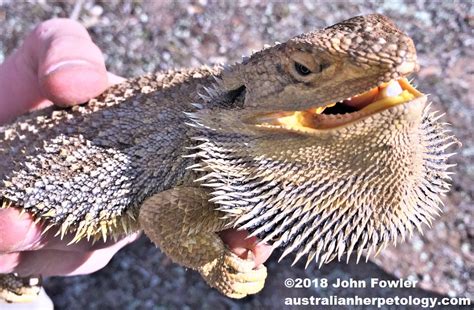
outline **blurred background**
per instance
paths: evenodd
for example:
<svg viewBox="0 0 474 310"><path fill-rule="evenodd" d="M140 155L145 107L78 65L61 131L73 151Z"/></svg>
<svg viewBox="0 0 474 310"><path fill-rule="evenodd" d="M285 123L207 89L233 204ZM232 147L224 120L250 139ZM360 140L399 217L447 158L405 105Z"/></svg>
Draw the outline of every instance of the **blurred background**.
<svg viewBox="0 0 474 310"><path fill-rule="evenodd" d="M444 212L423 235L417 234L409 241L396 247L391 247L369 262L331 263L319 269L314 263L305 270L302 263L290 268L291 258L277 264L278 252L274 253L268 264L268 277L266 286L260 294L241 300L230 300L211 289L203 282L198 274L175 265L144 237L117 254L106 268L92 275L67 278L48 278L44 286L58 309L160 309L228 308L233 309L282 308L285 297L331 296L390 297L427 297L456 296L474 299L474 242L473 202L474 190L474 78L473 37L474 16L473 1L299 1L295 2L275 1L99 1L29 2L0 0L0 63L20 44L24 36L40 22L55 17L68 17L78 20L88 29L93 39L105 54L108 70L125 77L132 77L148 72L178 67L198 66L202 64L232 63L269 43L285 40L300 33L331 25L353 16L377 12L389 16L415 40L421 69L414 77L419 90L429 94L435 108L446 113L445 120L452 124L453 132L464 145L450 161L456 164L451 191L444 199ZM367 280L374 278L389 279L406 278L419 281L415 289L286 289L283 283L287 277L296 277Z"/></svg>

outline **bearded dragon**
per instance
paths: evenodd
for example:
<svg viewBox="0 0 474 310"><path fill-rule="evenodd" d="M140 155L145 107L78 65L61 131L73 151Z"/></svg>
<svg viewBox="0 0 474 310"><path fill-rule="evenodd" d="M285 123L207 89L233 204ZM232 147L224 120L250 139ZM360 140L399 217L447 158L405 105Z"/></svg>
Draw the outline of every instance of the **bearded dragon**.
<svg viewBox="0 0 474 310"><path fill-rule="evenodd" d="M255 269L252 262L240 258L230 252L216 233L229 227L248 230L264 242L284 249L282 257L293 252L297 261L303 256L322 265L336 258L375 254L389 243L396 243L432 221L439 212L440 195L449 191L448 148L457 142L436 113L429 112L426 96L409 83L407 77L419 68L413 41L383 15L368 15L352 18L322 30L306 33L262 50L234 65L193 68L146 75L126 81L85 104L66 109L52 107L20 117L0 130L0 171L2 208L18 207L45 225L45 229L56 228L60 237L70 232L75 235L74 241L124 235L140 229L175 262L200 272L207 283L229 297L239 298L261 291L266 277L265 267ZM36 286L12 275L0 277L0 291L4 298L14 300L25 292L25 286L33 290Z"/></svg>

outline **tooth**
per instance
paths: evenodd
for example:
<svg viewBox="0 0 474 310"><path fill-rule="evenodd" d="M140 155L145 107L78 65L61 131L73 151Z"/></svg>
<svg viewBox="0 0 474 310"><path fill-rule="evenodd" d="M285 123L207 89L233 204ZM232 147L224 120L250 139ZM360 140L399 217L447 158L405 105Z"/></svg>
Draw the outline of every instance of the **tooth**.
<svg viewBox="0 0 474 310"><path fill-rule="evenodd" d="M400 95L403 91L403 90L398 81L391 81L387 86L382 89L381 90L378 96L378 99L392 97Z"/></svg>

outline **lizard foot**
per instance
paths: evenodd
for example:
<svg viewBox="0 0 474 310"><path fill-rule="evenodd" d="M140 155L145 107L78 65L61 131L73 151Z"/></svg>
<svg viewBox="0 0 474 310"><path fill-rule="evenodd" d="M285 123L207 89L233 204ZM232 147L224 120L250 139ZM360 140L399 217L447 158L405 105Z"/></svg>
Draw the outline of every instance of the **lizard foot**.
<svg viewBox="0 0 474 310"><path fill-rule="evenodd" d="M222 232L227 223L220 212L209 201L208 193L201 188L183 187L179 187L156 194L147 199L141 207L139 221L147 236L158 246L175 262L192 269L198 270L209 285L215 288L225 295L232 298L242 298L250 294L255 294L263 288L267 273L266 269L262 264L262 247L257 245L255 240L249 238L244 242L237 242L238 239L244 239L243 233L237 238L235 233L227 233L224 239L231 240L231 248L239 250L241 258L232 252L216 232ZM255 268L256 264L260 266Z"/></svg>
<svg viewBox="0 0 474 310"><path fill-rule="evenodd" d="M26 303L31 302L36 299L41 289L41 277L19 277L14 274L2 274L0 277L0 300L4 300L9 303Z"/></svg>
<svg viewBox="0 0 474 310"><path fill-rule="evenodd" d="M236 255L228 250L227 249L221 257L212 261L198 269L201 274L207 283L218 290L225 295L232 298L242 298L248 295L258 293L264 286L267 275L267 270L264 265L254 268L254 261L249 259L245 260L240 258Z"/></svg>

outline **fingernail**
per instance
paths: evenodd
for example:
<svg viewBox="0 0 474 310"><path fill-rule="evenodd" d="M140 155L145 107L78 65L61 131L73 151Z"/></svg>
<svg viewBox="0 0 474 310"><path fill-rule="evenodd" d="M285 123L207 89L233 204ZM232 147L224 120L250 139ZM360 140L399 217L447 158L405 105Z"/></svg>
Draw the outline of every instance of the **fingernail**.
<svg viewBox="0 0 474 310"><path fill-rule="evenodd" d="M79 60L67 60L58 62L51 65L45 70L45 75L48 75L53 73L66 67L73 66L81 66L85 65L90 67L94 66L89 62L84 60L77 59Z"/></svg>

